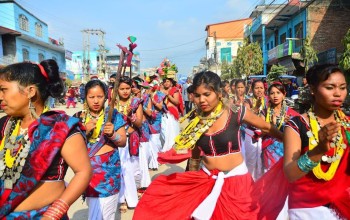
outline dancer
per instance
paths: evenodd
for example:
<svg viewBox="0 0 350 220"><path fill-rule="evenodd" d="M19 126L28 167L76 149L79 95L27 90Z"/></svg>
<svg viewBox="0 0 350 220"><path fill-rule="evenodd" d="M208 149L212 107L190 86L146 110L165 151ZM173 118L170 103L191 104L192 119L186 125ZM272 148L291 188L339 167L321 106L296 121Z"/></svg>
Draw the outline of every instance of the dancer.
<svg viewBox="0 0 350 220"><path fill-rule="evenodd" d="M93 171L93 176L84 195L86 199L89 209L88 219L114 219L118 203L118 194L121 182L120 178L121 168L118 148L125 146L126 140L125 123L122 115L114 110L112 117L112 122L107 122L109 107L105 110L104 105L107 99L107 86L101 81L96 79L88 82L85 87L85 91L86 103L84 103L84 110L77 113L74 116L80 119L85 125L88 142L88 151Z"/></svg>
<svg viewBox="0 0 350 220"><path fill-rule="evenodd" d="M306 73L307 81L310 86L313 103L313 107L306 113L300 116L296 116L286 125L284 142L285 144L284 167L285 174L290 182L289 187L289 219L350 219L350 196L349 192L350 186L350 163L349 152L350 122L348 117L341 111L341 107L347 95L347 87L344 74L337 66L327 64L313 67Z"/></svg>
<svg viewBox="0 0 350 220"><path fill-rule="evenodd" d="M269 102L269 106L264 115L266 115L265 120L269 123L273 124L276 128L283 132L284 128L285 122L289 121L291 117L299 115L298 113L291 108L287 106L284 100L286 95L285 87L279 82L273 82L268 89ZM265 135L262 139L262 152L263 172L265 172L271 168L284 154L284 148L282 142L272 137Z"/></svg>
<svg viewBox="0 0 350 220"><path fill-rule="evenodd" d="M166 105L167 113L163 114L162 119L161 134L161 138L163 146L162 148L162 152L166 152L172 148L175 142L174 141L175 137L179 134L180 130L178 121L180 116L179 108L178 108L180 101L180 93L176 86L176 82L171 78L165 78L163 81L163 87L160 91L166 95L166 97L164 101Z"/></svg>
<svg viewBox="0 0 350 220"><path fill-rule="evenodd" d="M133 97L131 93L132 85L132 80L128 77L124 76L119 79L118 95L118 99L116 102L116 108L118 112L122 114L126 123L125 128L127 136L127 140L125 148L118 148L120 156L122 170L121 188L119 194L119 202L121 203L120 210L122 213L126 212L128 207L132 208L136 207L138 201L136 181L137 181L139 186L140 181L139 152L139 129L142 125L142 99L135 97Z"/></svg>
<svg viewBox="0 0 350 220"><path fill-rule="evenodd" d="M53 60L44 60L40 64L28 63L18 63L9 65L0 70L0 94L1 106L7 115L0 120L1 133L0 158L0 219L37 219L41 218L52 219L67 219L66 213L71 205L85 190L91 177L91 167L81 126L78 119L59 112L45 110L45 103L50 96L59 98L63 92L63 84L59 76L59 69L57 63ZM64 178L69 165L75 174L69 184L65 187Z"/></svg>
<svg viewBox="0 0 350 220"><path fill-rule="evenodd" d="M192 217L196 219L255 219L258 210L250 195L251 188L253 181L244 162L242 154L240 153L239 126L244 122L259 128L273 136L282 138L282 133L244 107L235 112L225 107L221 101L222 97L220 77L213 72L205 71L195 75L193 85L195 90L194 101L200 109L199 113L184 130L176 144L177 149L193 149L188 172L172 174L168 176L161 175L156 178L146 191L135 210L134 219L188 219ZM200 163L199 158L201 152L204 156L202 169L198 171Z"/></svg>
<svg viewBox="0 0 350 220"><path fill-rule="evenodd" d="M244 130L242 137L242 141L244 146L245 158L249 172L252 176L255 181L263 175L262 161L261 156L262 151L261 146L262 145L261 132L260 130L250 126L247 126ZM249 99L245 99L245 104L246 108L250 109L257 115L262 118L265 118L264 113L267 107L268 101L265 95L264 83L260 80L255 80L252 84L253 97Z"/></svg>

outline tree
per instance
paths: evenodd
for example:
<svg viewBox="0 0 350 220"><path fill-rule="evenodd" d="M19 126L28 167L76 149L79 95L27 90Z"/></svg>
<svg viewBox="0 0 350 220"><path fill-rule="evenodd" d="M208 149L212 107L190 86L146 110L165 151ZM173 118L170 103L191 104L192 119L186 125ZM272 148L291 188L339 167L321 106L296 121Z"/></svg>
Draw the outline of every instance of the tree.
<svg viewBox="0 0 350 220"><path fill-rule="evenodd" d="M277 64L278 65L272 65L272 66L269 73L268 73L267 77L267 81L270 83L274 81L278 80L279 76L285 73L286 73L287 69L287 68L281 65Z"/></svg>
<svg viewBox="0 0 350 220"><path fill-rule="evenodd" d="M236 67L235 66L235 62L231 63L231 64L224 60L221 64L221 78L225 80L227 80L235 78L240 78L240 77L237 73Z"/></svg>
<svg viewBox="0 0 350 220"><path fill-rule="evenodd" d="M350 29L349 29L343 39L342 42L344 46L344 51L340 59L339 64L342 69L347 72L350 71Z"/></svg>
<svg viewBox="0 0 350 220"><path fill-rule="evenodd" d="M239 47L237 53L237 57L234 62L237 70L240 75L245 75L246 77L253 74L261 73L263 69L263 62L262 51L258 42L251 43L249 44L247 40L245 40L243 46Z"/></svg>
<svg viewBox="0 0 350 220"><path fill-rule="evenodd" d="M318 61L317 53L311 45L311 42L309 37L305 37L307 38L304 41L304 43L300 51L300 53L302 57L304 60L305 72L307 72L309 67L310 66L314 63Z"/></svg>

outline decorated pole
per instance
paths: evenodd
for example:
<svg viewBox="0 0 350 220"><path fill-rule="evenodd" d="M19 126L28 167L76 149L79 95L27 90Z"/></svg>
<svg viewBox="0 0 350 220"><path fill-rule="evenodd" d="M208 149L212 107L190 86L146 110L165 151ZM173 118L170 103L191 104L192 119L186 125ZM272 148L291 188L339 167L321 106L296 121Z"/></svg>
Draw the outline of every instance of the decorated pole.
<svg viewBox="0 0 350 220"><path fill-rule="evenodd" d="M116 98L118 94L118 90L119 84L120 79L123 67L124 67L124 71L125 69L126 68L124 62L125 58L125 54L124 50L121 50L120 58L119 61L118 68L116 76L116 80L114 84L111 101L110 100L108 116L107 121L110 122L111 122L112 117L114 109ZM121 48L121 45L118 44L117 46L120 48Z"/></svg>

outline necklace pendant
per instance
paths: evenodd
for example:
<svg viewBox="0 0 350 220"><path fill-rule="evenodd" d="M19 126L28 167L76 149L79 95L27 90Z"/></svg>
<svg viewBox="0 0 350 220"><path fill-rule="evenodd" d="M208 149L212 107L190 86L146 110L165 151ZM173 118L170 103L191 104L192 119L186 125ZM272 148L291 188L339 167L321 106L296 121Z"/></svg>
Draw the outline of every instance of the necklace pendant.
<svg viewBox="0 0 350 220"><path fill-rule="evenodd" d="M317 145L317 144L316 140L312 140L311 143L313 145Z"/></svg>
<svg viewBox="0 0 350 220"><path fill-rule="evenodd" d="M4 188L7 189L13 189L13 184L12 180L8 179L5 179L4 182Z"/></svg>
<svg viewBox="0 0 350 220"><path fill-rule="evenodd" d="M325 155L324 154L321 158L321 159L323 162L327 162L328 157Z"/></svg>
<svg viewBox="0 0 350 220"><path fill-rule="evenodd" d="M344 150L347 148L347 145L343 143L341 146Z"/></svg>
<svg viewBox="0 0 350 220"><path fill-rule="evenodd" d="M331 148L334 148L335 147L335 143L333 142L331 142L330 145Z"/></svg>

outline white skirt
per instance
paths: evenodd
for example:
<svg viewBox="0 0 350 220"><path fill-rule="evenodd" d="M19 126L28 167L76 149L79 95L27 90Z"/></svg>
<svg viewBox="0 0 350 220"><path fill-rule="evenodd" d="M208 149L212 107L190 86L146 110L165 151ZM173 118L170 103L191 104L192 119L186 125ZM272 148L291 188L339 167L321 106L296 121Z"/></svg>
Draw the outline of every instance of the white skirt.
<svg viewBox="0 0 350 220"><path fill-rule="evenodd" d="M338 220L341 218L338 218L335 212L328 208L324 206L318 206L320 207L308 208L301 208L289 209L288 211L289 219L292 220L301 220L299 219L306 220L322 219L327 220Z"/></svg>
<svg viewBox="0 0 350 220"><path fill-rule="evenodd" d="M263 174L262 153L262 148L261 150L262 143L262 139L260 138L255 142L253 143L252 135L253 136L254 135L254 131L250 129L246 128L248 129L245 129L245 136L244 140L242 137L242 143L244 150L245 155L244 156L247 167L249 172L252 176L254 180L255 181L260 178Z"/></svg>
<svg viewBox="0 0 350 220"><path fill-rule="evenodd" d="M96 197L86 197L86 201L88 206L88 219L91 220L98 220L115 219L115 214L117 209L118 203L118 194L117 194L107 197L100 198Z"/></svg>
<svg viewBox="0 0 350 220"><path fill-rule="evenodd" d="M149 142L140 142L139 159L140 172L141 178L139 188L145 188L149 186L151 182L150 174L148 168L148 157L147 159L148 154L147 153L150 147Z"/></svg>
<svg viewBox="0 0 350 220"><path fill-rule="evenodd" d="M163 114L162 118L161 131L161 135L163 142L161 152L165 152L171 149L175 143L175 138L180 132L180 127L179 122L175 119L173 115L169 113L165 114Z"/></svg>
<svg viewBox="0 0 350 220"><path fill-rule="evenodd" d="M158 169L158 163L157 159L158 157L158 153L161 149L162 145L161 146L160 134L152 134L150 135L149 146L150 144L149 150L150 156L148 159L148 165L150 169Z"/></svg>
<svg viewBox="0 0 350 220"><path fill-rule="evenodd" d="M129 151L128 139L124 148L118 148L121 164L121 186L119 194L119 202L122 203L127 202L128 206L128 207L135 208L138 202L137 189L135 181L135 172L136 174L138 169L139 171L138 164L138 157L130 156Z"/></svg>

